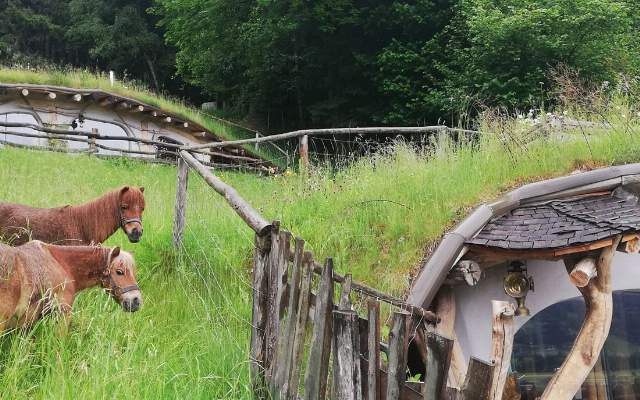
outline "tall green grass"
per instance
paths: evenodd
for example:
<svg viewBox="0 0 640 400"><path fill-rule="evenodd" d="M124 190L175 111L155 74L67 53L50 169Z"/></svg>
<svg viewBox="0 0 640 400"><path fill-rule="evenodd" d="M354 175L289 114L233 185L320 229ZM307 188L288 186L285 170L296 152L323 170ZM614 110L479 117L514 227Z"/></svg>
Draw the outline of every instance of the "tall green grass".
<svg viewBox="0 0 640 400"><path fill-rule="evenodd" d="M48 319L31 331L5 333L0 339L0 399L113 398L174 398L205 399L249 398L248 356L251 299L250 280L253 234L232 211L197 175L190 174L185 248L177 254L170 249L175 180L174 168L125 160L108 160L5 148L0 150L0 200L45 206L82 202L125 184L146 186L147 208L144 218L145 231L141 244L130 244L120 231L106 245L119 245L135 254L145 303L138 313L126 314L98 289L83 292L75 303L73 328L67 337L56 336L53 319ZM640 150L636 134L623 127L587 133L586 139L579 131L558 137L542 136L526 143L513 136L486 135L477 141L443 141L428 150L418 152L400 143L382 154L359 160L342 170L318 167L306 175L287 175L267 177L225 172L219 174L269 219L280 219L284 228L305 239L318 259L333 255L339 272L351 272L355 279L401 297L426 250L456 220L464 216L471 207L525 181L565 174L582 165L618 164L639 160Z"/></svg>

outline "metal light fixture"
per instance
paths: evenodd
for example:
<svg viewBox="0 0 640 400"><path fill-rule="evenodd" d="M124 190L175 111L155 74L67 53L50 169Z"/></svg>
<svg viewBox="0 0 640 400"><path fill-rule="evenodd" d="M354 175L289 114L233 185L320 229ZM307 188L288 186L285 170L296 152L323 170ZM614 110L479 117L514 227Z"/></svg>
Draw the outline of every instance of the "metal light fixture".
<svg viewBox="0 0 640 400"><path fill-rule="evenodd" d="M525 300L529 290L534 291L534 285L533 278L527 274L527 270L525 265L519 261L515 261L510 264L503 282L505 293L516 300L518 307L515 312L515 316L526 316L530 315L530 311L525 305Z"/></svg>

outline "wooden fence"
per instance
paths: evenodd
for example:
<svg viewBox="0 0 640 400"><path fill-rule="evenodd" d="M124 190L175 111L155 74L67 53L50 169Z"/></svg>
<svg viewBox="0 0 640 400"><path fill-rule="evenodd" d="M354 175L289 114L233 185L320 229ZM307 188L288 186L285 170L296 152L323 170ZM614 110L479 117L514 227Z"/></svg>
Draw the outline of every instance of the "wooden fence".
<svg viewBox="0 0 640 400"><path fill-rule="evenodd" d="M186 150L182 150L178 171L174 233L174 244L179 248L185 223L187 171L190 166L217 192L224 197L234 210L255 233L255 248L252 279L253 296L252 331L250 348L252 388L257 399L293 399L414 400L502 400L507 380L513 332L513 307L507 302L494 301L491 364L472 357L464 374L456 380L461 388L448 387L451 374L461 368L450 368L456 344L445 333L444 325L453 329L452 317L440 324L440 316L431 311L410 305L399 299L352 280L350 275L342 276L335 272L333 260L329 257L322 263L318 262L310 251L305 251L305 241L280 228L280 222L269 223L231 187L215 176ZM411 372L423 376L422 381L407 381L408 358L418 356L422 370ZM392 319L387 344L383 343L381 320L383 312ZM356 297L365 307L354 308L352 300ZM437 307L444 317L446 307Z"/></svg>

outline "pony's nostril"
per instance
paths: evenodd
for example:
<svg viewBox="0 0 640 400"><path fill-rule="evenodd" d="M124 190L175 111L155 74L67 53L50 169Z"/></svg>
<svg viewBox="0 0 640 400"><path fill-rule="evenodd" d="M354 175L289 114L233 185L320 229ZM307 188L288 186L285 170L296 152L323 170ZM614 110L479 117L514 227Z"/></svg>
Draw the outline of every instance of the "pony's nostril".
<svg viewBox="0 0 640 400"><path fill-rule="evenodd" d="M135 307L139 307L140 303L140 299L137 297L136 296L133 300L133 306Z"/></svg>

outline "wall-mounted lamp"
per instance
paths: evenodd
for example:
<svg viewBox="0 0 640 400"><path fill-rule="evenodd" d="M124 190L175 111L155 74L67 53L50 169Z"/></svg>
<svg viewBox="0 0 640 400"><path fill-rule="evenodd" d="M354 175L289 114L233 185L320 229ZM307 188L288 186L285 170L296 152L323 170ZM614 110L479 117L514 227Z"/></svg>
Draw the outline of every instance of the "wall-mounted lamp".
<svg viewBox="0 0 640 400"><path fill-rule="evenodd" d="M515 316L526 316L530 315L529 309L524 305L526 297L529 291L534 291L534 285L533 278L527 274L527 270L525 265L519 261L515 261L510 264L503 282L505 293L516 300L518 307L515 312Z"/></svg>

